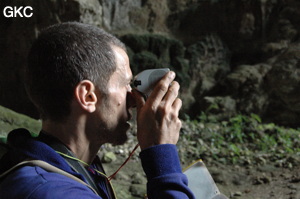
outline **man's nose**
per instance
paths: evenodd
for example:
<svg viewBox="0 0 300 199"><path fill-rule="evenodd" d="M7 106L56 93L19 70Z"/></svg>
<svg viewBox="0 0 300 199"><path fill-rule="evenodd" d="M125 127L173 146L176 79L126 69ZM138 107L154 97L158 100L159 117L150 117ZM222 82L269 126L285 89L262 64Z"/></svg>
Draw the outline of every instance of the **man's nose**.
<svg viewBox="0 0 300 199"><path fill-rule="evenodd" d="M127 104L127 108L135 108L136 106L136 101L134 97L132 92L130 91L128 91L127 94L127 99L126 97Z"/></svg>

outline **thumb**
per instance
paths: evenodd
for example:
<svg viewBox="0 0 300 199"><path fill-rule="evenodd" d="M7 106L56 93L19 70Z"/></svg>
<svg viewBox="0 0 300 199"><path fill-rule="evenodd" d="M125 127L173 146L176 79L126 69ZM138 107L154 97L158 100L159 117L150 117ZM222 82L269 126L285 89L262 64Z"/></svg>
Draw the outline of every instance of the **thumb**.
<svg viewBox="0 0 300 199"><path fill-rule="evenodd" d="M132 91L132 92L136 102L136 107L138 112L144 105L145 103L145 100L143 96L139 91L135 90Z"/></svg>

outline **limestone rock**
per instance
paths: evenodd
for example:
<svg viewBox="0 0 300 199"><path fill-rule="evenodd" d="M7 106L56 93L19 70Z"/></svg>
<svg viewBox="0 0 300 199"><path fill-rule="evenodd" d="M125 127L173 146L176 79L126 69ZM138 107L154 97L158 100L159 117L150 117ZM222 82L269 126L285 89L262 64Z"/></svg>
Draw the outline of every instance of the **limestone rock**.
<svg viewBox="0 0 300 199"><path fill-rule="evenodd" d="M223 112L225 117L227 110L248 114L254 112L260 115L264 121L270 121L285 125L299 126L300 110L298 90L299 84L298 65L300 4L298 0L259 1L255 0L243 1L230 0L225 2L213 0L204 1L186 0L80 0L46 0L42 1L32 0L1 0L0 5L1 12L5 6L33 6L33 14L32 18L10 18L0 17L0 104L19 112L38 118L39 116L26 95L23 83L23 70L29 48L41 29L52 24L67 21L78 21L95 25L103 28L121 38L128 46L128 51L134 73L146 68L169 67L177 72L177 79L181 84L181 96L183 103L182 112L188 114L192 117L196 117L209 106L212 99L217 100L221 108L217 113ZM232 104L227 106L230 97Z"/></svg>
<svg viewBox="0 0 300 199"><path fill-rule="evenodd" d="M113 152L108 152L104 154L102 158L102 162L105 163L110 163L116 161L117 157L116 156Z"/></svg>

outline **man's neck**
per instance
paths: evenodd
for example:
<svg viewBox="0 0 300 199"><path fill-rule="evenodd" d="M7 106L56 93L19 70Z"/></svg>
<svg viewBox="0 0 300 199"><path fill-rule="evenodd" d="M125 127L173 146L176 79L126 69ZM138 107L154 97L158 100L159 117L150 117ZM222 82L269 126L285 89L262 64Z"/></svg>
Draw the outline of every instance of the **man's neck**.
<svg viewBox="0 0 300 199"><path fill-rule="evenodd" d="M43 121L42 130L48 134L57 138L71 150L77 158L89 164L91 164L97 154L101 144L94 139L92 140L88 138L87 133L86 131L85 133L85 125L81 122L80 121L74 122L74 119L71 123L67 121L63 123L55 122L47 120L48 121Z"/></svg>

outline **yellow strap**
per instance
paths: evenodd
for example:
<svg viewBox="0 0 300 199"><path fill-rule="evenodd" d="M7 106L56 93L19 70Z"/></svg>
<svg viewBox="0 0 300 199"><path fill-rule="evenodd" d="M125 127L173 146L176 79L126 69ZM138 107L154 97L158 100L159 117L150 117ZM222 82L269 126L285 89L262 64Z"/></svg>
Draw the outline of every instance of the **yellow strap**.
<svg viewBox="0 0 300 199"><path fill-rule="evenodd" d="M87 163L77 158L73 157L61 152L57 151L55 152L67 158L75 160L89 167L90 165ZM114 197L117 198L116 195L114 188L108 177L104 173L99 171L99 170L93 168L94 172L95 171L106 178L111 187Z"/></svg>

